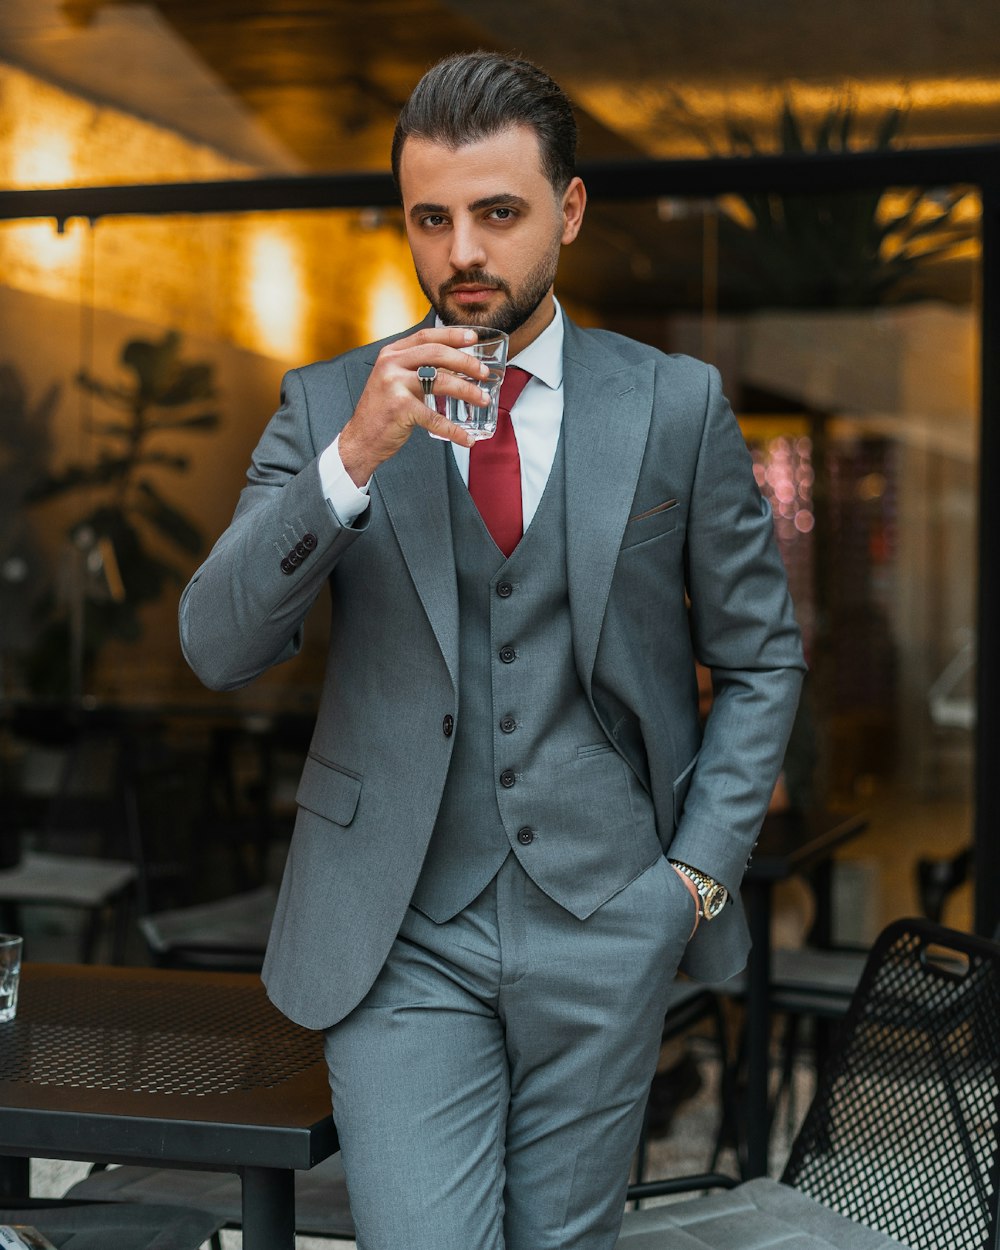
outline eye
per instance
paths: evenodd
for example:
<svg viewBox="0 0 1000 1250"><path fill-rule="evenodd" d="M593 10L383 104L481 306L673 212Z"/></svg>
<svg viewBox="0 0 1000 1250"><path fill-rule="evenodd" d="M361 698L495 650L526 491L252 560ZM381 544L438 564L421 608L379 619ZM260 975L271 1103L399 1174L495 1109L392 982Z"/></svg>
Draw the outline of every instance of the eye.
<svg viewBox="0 0 1000 1250"><path fill-rule="evenodd" d="M421 225L430 229L438 228L444 224L447 220L443 214L428 214L420 219Z"/></svg>
<svg viewBox="0 0 1000 1250"><path fill-rule="evenodd" d="M490 217L498 221L508 221L513 219L515 215L515 211L511 208L506 206L501 206L491 210Z"/></svg>

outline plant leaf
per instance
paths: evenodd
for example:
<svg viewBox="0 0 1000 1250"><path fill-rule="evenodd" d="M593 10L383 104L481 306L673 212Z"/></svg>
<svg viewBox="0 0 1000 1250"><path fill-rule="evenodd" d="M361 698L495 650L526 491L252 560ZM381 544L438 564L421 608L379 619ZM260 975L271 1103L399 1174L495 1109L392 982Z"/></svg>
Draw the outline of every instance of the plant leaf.
<svg viewBox="0 0 1000 1250"><path fill-rule="evenodd" d="M134 393L123 388L102 382L81 370L77 374L75 378L76 383L83 389L110 404L117 407L131 409L134 403Z"/></svg>
<svg viewBox="0 0 1000 1250"><path fill-rule="evenodd" d="M801 129L793 110L790 99L786 96L781 112L780 125L781 151L789 153L799 153L805 150Z"/></svg>
<svg viewBox="0 0 1000 1250"><path fill-rule="evenodd" d="M156 464L181 473L189 467L189 457L178 454L174 454L158 451L149 451L135 458L135 464Z"/></svg>
<svg viewBox="0 0 1000 1250"><path fill-rule="evenodd" d="M203 548L203 537L199 528L184 514L164 498L150 481L143 479L138 482L137 509L167 538L181 549L196 556Z"/></svg>
<svg viewBox="0 0 1000 1250"><path fill-rule="evenodd" d="M133 370L137 378L139 395L145 402L154 402L156 396L170 385L180 347L180 334L172 329L159 342L137 339L128 341L122 351L121 358L122 364Z"/></svg>
<svg viewBox="0 0 1000 1250"><path fill-rule="evenodd" d="M877 150L884 150L890 148L894 139L898 136L902 127L902 121L905 115L901 108L895 107L887 111L876 133L874 145Z"/></svg>
<svg viewBox="0 0 1000 1250"><path fill-rule="evenodd" d="M215 393L212 381L213 365L202 362L184 366L175 370L167 383L154 394L153 400L158 406L173 407L192 402L198 399L213 398Z"/></svg>
<svg viewBox="0 0 1000 1250"><path fill-rule="evenodd" d="M132 461L124 457L104 457L92 466L72 464L59 474L46 476L29 489L25 496L25 503L36 503L79 489L107 485L126 477Z"/></svg>
<svg viewBox="0 0 1000 1250"><path fill-rule="evenodd" d="M221 420L220 414L216 412L205 412L191 416L149 420L148 425L149 432L184 429L207 431L217 429Z"/></svg>
<svg viewBox="0 0 1000 1250"><path fill-rule="evenodd" d="M120 438L129 438L132 432L129 426L125 424L104 421L94 422L90 428L96 433L111 437Z"/></svg>

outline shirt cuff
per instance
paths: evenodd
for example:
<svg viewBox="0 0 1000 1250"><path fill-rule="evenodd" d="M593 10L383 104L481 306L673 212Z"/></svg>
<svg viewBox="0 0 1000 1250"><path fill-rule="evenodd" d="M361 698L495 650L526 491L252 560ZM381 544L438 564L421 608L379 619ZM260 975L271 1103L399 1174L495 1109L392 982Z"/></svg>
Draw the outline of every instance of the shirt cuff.
<svg viewBox="0 0 1000 1250"><path fill-rule="evenodd" d="M342 526L349 528L371 503L368 491L370 482L359 488L353 481L344 466L339 454L339 434L334 440L320 455L318 465L322 490Z"/></svg>

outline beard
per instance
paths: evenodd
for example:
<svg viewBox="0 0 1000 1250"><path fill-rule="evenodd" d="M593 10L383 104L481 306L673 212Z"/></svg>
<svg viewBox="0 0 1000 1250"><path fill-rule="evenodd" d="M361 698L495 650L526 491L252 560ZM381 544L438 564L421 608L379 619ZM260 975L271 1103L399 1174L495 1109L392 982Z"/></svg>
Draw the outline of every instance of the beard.
<svg viewBox="0 0 1000 1250"><path fill-rule="evenodd" d="M444 325L485 325L512 335L528 321L553 285L556 277L558 250L554 254L545 256L527 275L516 291L500 277L481 270L472 270L454 275L434 291L418 269L416 276L425 296ZM506 297L499 305L479 308L474 305L464 305L459 308L450 307L446 299L453 289L464 285L481 285L494 288Z"/></svg>

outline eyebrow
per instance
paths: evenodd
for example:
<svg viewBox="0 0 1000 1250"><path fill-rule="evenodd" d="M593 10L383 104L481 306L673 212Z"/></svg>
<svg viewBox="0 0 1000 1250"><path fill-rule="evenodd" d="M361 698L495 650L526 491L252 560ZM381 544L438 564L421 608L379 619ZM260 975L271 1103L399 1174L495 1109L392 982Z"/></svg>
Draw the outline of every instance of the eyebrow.
<svg viewBox="0 0 1000 1250"><path fill-rule="evenodd" d="M479 211L499 206L511 206L524 208L528 207L528 203L524 198L512 193L498 193L472 202L467 206L470 211ZM447 214L449 210L448 206L434 203L422 202L413 205L410 210L411 217L427 214Z"/></svg>

